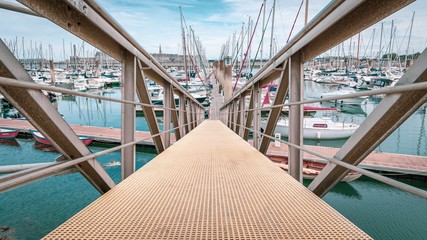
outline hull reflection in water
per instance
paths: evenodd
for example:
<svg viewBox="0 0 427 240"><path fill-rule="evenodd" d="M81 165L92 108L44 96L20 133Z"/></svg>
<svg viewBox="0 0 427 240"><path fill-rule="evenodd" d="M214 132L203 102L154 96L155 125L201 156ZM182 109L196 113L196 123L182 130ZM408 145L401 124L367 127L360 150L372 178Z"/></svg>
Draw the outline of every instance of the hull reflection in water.
<svg viewBox="0 0 427 240"><path fill-rule="evenodd" d="M14 139L0 139L0 145L6 145L11 146L18 147L20 146L19 142Z"/></svg>

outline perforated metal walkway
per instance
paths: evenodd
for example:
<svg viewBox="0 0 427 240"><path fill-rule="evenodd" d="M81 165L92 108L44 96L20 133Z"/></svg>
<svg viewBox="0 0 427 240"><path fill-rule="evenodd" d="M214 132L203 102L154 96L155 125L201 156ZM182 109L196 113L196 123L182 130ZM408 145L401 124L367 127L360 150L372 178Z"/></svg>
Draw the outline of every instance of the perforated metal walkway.
<svg viewBox="0 0 427 240"><path fill-rule="evenodd" d="M49 234L45 239L264 239L370 239L367 235L336 211L292 178L219 121L207 120L194 130L128 178Z"/></svg>

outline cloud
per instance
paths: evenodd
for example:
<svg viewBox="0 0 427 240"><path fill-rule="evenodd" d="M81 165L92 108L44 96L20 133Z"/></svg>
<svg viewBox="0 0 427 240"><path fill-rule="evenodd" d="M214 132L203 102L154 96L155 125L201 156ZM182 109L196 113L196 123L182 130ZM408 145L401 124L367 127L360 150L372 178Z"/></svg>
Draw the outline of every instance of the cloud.
<svg viewBox="0 0 427 240"><path fill-rule="evenodd" d="M178 48L182 43L179 8L181 4L187 24L191 26L204 45L208 58L217 58L223 45L228 39L232 39L233 33L240 34L243 21L246 29L249 15L255 24L262 2L261 0L219 0L215 1L195 0L146 0L142 1L124 0L99 0L99 4L105 8L148 52L157 52L161 44L163 52L178 53L183 51ZM65 39L66 54L69 55L70 44L81 44L81 40L73 36L64 30L44 19L12 12L1 10L2 22L0 26L1 39L25 38L25 46L29 46L29 41L36 42L42 42L46 49L49 44L53 46L56 58L60 58L63 54L63 39ZM408 36L407 30L411 19L412 11L416 11L414 26L410 47L411 51L422 51L427 44L427 17L422 13L427 12L427 3L423 1L416 2L387 18L383 20L385 34L390 33L390 27L392 18L397 27L396 34L396 48L401 45L400 50L406 48ZM302 0L289 0L285 1L277 1L274 31L275 44L280 48L284 46L299 7ZM373 29L376 28L376 37L372 48L378 52L380 24L376 24L361 33L364 52L371 53L369 44ZM328 4L328 0L310 1L309 12L309 19L313 18L322 8ZM295 24L292 36L298 33L303 26L304 12L304 6ZM254 54L260 43L262 16L252 46L252 53ZM264 38L264 52L270 43L270 22ZM266 13L267 19L274 0L267 0ZM387 42L385 36L383 47ZM349 46L349 40L344 45Z"/></svg>

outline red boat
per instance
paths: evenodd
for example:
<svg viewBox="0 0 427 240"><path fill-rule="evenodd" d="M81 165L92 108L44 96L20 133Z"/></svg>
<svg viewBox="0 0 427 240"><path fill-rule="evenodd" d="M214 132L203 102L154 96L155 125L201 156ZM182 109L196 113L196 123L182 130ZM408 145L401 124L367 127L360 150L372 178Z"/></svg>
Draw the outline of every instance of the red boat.
<svg viewBox="0 0 427 240"><path fill-rule="evenodd" d="M39 132L32 132L32 134L34 138L37 142L42 143L47 145L51 145L51 142L46 138ZM79 139L86 145L90 144L93 140L93 138L84 136L79 136Z"/></svg>
<svg viewBox="0 0 427 240"><path fill-rule="evenodd" d="M0 139L12 139L16 137L18 135L19 131L14 129L8 129L0 128Z"/></svg>

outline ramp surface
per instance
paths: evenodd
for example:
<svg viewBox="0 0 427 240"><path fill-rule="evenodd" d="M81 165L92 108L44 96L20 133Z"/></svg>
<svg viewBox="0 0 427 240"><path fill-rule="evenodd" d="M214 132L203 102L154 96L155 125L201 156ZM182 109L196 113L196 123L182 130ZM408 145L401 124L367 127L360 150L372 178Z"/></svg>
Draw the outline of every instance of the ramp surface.
<svg viewBox="0 0 427 240"><path fill-rule="evenodd" d="M371 239L367 235L331 207L278 167L219 121L207 120L194 130L143 167L48 235L44 239Z"/></svg>

